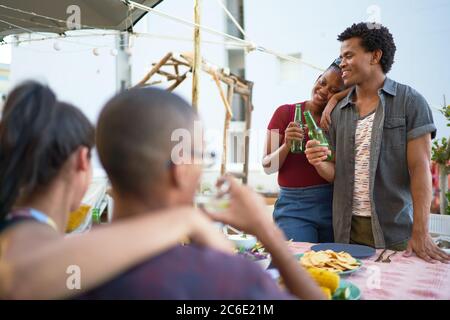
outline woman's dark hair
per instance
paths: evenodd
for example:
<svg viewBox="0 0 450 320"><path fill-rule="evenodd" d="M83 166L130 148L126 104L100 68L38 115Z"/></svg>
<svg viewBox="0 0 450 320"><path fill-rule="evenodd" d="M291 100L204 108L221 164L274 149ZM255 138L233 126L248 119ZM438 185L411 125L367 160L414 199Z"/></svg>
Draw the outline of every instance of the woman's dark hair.
<svg viewBox="0 0 450 320"><path fill-rule="evenodd" d="M335 69L341 71L340 65L342 61L343 60L339 57L335 59L327 69L327 70L331 69Z"/></svg>
<svg viewBox="0 0 450 320"><path fill-rule="evenodd" d="M339 73L342 72L342 71L339 65L340 65L341 60L340 58L336 58L321 74L317 77L316 81L317 81L327 72L331 70L332 70Z"/></svg>
<svg viewBox="0 0 450 320"><path fill-rule="evenodd" d="M79 146L85 146L91 149L94 145L95 134L93 126L80 110L69 104L58 101L53 91L48 87L33 81L27 81L14 89L8 96L4 106L2 117L0 121L0 222L5 217L20 195L28 195L41 186L46 186L57 175L67 159Z"/></svg>

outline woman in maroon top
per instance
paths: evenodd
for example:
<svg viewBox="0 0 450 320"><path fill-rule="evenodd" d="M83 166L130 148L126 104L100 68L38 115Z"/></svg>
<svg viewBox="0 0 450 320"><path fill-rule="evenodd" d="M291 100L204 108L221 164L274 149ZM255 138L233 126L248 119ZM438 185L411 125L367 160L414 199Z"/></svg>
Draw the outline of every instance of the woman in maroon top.
<svg viewBox="0 0 450 320"><path fill-rule="evenodd" d="M278 172L278 182L280 186L280 194L275 206L273 215L276 223L284 232L287 238L300 242L333 242L332 215L332 186L318 174L314 167L309 163L304 153L295 154L290 152L292 141L308 140L307 131L302 130L294 121L295 108L296 104L286 104L279 107L273 115L268 127L265 152L263 163L264 171L268 174ZM309 110L317 123L320 123L321 117L325 107L332 110L336 103L345 96L347 90L343 91L344 85L341 76L341 71L338 63L333 62L327 70L318 78L313 87L311 99L300 103L303 123L306 123L302 112Z"/></svg>

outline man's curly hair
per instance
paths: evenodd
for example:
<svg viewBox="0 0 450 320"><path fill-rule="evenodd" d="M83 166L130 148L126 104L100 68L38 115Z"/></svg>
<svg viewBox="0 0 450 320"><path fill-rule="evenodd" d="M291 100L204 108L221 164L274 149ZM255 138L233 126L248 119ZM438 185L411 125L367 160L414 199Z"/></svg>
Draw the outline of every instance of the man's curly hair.
<svg viewBox="0 0 450 320"><path fill-rule="evenodd" d="M384 73L386 74L390 71L393 64L396 48L393 37L388 28L379 24L360 22L362 23L354 24L348 28L338 36L338 40L342 42L351 38L357 37L361 39L361 44L367 51L372 52L378 49L380 49L383 53L380 64Z"/></svg>

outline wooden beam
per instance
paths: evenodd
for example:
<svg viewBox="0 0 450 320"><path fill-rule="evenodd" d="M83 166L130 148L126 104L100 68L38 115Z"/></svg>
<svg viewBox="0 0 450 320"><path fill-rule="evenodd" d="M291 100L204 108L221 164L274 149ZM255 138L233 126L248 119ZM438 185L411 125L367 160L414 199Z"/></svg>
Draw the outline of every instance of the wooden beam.
<svg viewBox="0 0 450 320"><path fill-rule="evenodd" d="M172 52L170 52L160 60L144 77L135 87L143 86L161 67L163 65L172 57Z"/></svg>
<svg viewBox="0 0 450 320"><path fill-rule="evenodd" d="M239 87L235 87L235 92L243 96L250 96L250 90L248 89L249 88L245 89Z"/></svg>
<svg viewBox="0 0 450 320"><path fill-rule="evenodd" d="M223 138L223 150L221 168L221 175L224 175L226 172L227 157L228 145L228 136L229 126L232 118L230 113L226 112L225 117L224 125ZM228 86L227 95L227 100L229 105L231 106L234 93L234 89L233 86Z"/></svg>
<svg viewBox="0 0 450 320"><path fill-rule="evenodd" d="M201 66L200 33L200 29L198 26L201 22L201 0L194 0L194 21L197 25L194 29L194 59L193 68L192 73L193 71L192 92L192 105L194 110L198 111L199 91L199 87Z"/></svg>
<svg viewBox="0 0 450 320"><path fill-rule="evenodd" d="M168 78L170 78L174 79L178 78L178 76L162 70L157 70L159 71L155 72Z"/></svg>
<svg viewBox="0 0 450 320"><path fill-rule="evenodd" d="M178 63L169 61L164 64L165 66L169 66L178 65ZM153 65L151 66L155 66L157 63L155 62L151 64Z"/></svg>
<svg viewBox="0 0 450 320"><path fill-rule="evenodd" d="M172 60L180 65L183 65L190 68L192 67L192 65L186 62L180 60L174 57L172 57L171 60Z"/></svg>
<svg viewBox="0 0 450 320"><path fill-rule="evenodd" d="M249 163L249 151L250 137L250 133L249 131L251 127L251 117L253 109L252 98L252 94L253 84L254 83L250 82L248 84L248 88L250 92L249 96L244 96L245 106L245 131L246 129L245 136L245 146L244 144L245 152L245 156L243 168L244 173L245 177L243 179L243 183L246 184L248 183Z"/></svg>
<svg viewBox="0 0 450 320"><path fill-rule="evenodd" d="M158 84L160 84L164 82L167 82L162 80L156 80L158 81L153 81L149 83L146 83L146 85L151 86Z"/></svg>
<svg viewBox="0 0 450 320"><path fill-rule="evenodd" d="M168 91L172 91L177 87L186 79L187 75L187 73L190 71L188 71L186 72L181 76L179 77L178 78L169 88L167 88Z"/></svg>
<svg viewBox="0 0 450 320"><path fill-rule="evenodd" d="M220 82L216 73L213 73L213 78L219 91L220 96L225 107L226 112L232 117L233 116L232 111L232 109L229 102L230 101L225 98L225 95L223 91L222 86Z"/></svg>

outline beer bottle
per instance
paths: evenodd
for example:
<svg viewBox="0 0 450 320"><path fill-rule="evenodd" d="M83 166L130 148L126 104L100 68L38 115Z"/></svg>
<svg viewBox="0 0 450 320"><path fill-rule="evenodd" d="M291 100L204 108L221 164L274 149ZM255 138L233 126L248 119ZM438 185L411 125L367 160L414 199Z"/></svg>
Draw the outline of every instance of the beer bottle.
<svg viewBox="0 0 450 320"><path fill-rule="evenodd" d="M292 153L296 153L297 154L301 153L305 151L305 139L300 140L302 141L298 141L296 140L292 141L291 150ZM294 121L294 122L298 124L301 129L303 129L303 125L301 108L301 104L296 104L295 110Z"/></svg>
<svg viewBox="0 0 450 320"><path fill-rule="evenodd" d="M320 142L319 146L328 147L326 148L330 149L329 144L322 130L316 123L310 111L305 111L304 113L305 119L308 129L308 135L311 141L312 140L316 140ZM332 157L329 154L327 160L330 161Z"/></svg>

